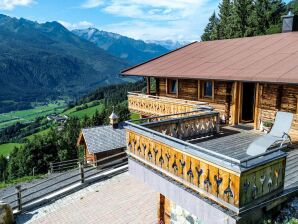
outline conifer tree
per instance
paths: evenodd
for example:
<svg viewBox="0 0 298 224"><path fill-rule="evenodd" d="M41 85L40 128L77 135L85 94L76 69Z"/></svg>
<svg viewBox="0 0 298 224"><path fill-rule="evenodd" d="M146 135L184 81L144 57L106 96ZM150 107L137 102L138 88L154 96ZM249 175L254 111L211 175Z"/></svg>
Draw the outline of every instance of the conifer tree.
<svg viewBox="0 0 298 224"><path fill-rule="evenodd" d="M215 40L219 39L219 21L215 13L215 11L209 19L209 22L206 27L202 36L201 37L202 40L205 41L211 40Z"/></svg>
<svg viewBox="0 0 298 224"><path fill-rule="evenodd" d="M230 0L223 0L221 4L220 2L219 9L219 38L222 39L227 39L232 37L232 26L231 22L232 14L232 6L233 6Z"/></svg>
<svg viewBox="0 0 298 224"><path fill-rule="evenodd" d="M233 13L235 14L233 18L236 20L232 22L236 23L235 30L232 31L235 33L235 37L242 37L249 36L249 35L251 32L251 30L249 30L253 28L252 20L253 21L252 17L254 8L252 0L235 0L234 3L234 8Z"/></svg>

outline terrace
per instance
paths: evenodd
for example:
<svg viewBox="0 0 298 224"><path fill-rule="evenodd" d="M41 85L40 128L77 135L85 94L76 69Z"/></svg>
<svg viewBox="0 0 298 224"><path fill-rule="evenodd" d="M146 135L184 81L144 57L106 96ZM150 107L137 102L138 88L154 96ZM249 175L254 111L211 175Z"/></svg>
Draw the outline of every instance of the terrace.
<svg viewBox="0 0 298 224"><path fill-rule="evenodd" d="M156 96L148 94L142 94L138 92L128 92L128 106L130 110L148 116L155 115L163 115L180 113L187 112L191 111L197 108L198 106L207 105L207 103L203 102L187 100L180 99L168 97Z"/></svg>
<svg viewBox="0 0 298 224"><path fill-rule="evenodd" d="M183 113L148 118L127 122L127 137L128 153L130 160L159 174L163 179L167 179L191 191L196 195L200 195L233 212L239 214L257 205L280 195L285 192L284 185L289 190L292 185L298 183L297 178L287 178L285 184L286 169L289 174L293 173L293 162L296 158L295 150L289 154L292 167L286 168L286 158L288 154L284 152L285 148L273 147L265 153L255 156L246 155L247 146L263 133L253 130L246 130L238 126L230 127L220 127L219 112L192 111Z"/></svg>

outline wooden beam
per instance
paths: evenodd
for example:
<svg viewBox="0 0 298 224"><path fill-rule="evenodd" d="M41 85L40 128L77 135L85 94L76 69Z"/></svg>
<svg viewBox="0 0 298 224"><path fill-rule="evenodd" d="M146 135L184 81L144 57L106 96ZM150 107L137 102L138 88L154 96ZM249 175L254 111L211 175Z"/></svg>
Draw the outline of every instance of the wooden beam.
<svg viewBox="0 0 298 224"><path fill-rule="evenodd" d="M212 81L212 101L214 101L215 94L214 90L215 92L215 83L216 82Z"/></svg>
<svg viewBox="0 0 298 224"><path fill-rule="evenodd" d="M202 99L201 98L201 82L202 81L198 80L198 100Z"/></svg>
<svg viewBox="0 0 298 224"><path fill-rule="evenodd" d="M166 96L168 93L168 78L166 78Z"/></svg>
<svg viewBox="0 0 298 224"><path fill-rule="evenodd" d="M176 93L176 97L179 98L179 79L176 79L176 86L177 84Z"/></svg>
<svg viewBox="0 0 298 224"><path fill-rule="evenodd" d="M159 194L157 199L158 201L157 210L157 214L158 218L157 223L165 223L165 196L161 194Z"/></svg>
<svg viewBox="0 0 298 224"><path fill-rule="evenodd" d="M234 82L233 89L232 100L233 104L232 109L232 116L231 121L232 119L232 125L237 125L239 122L239 108L240 92L240 83L238 82Z"/></svg>
<svg viewBox="0 0 298 224"><path fill-rule="evenodd" d="M150 82L150 77L146 77L147 83L147 95L150 95L150 87L151 89Z"/></svg>
<svg viewBox="0 0 298 224"><path fill-rule="evenodd" d="M160 79L159 78L155 78L156 82L156 96L159 96L160 92Z"/></svg>
<svg viewBox="0 0 298 224"><path fill-rule="evenodd" d="M254 129L259 129L260 123L259 105L260 101L260 84L258 83L256 83L255 92L256 90L255 95L255 100L254 117Z"/></svg>

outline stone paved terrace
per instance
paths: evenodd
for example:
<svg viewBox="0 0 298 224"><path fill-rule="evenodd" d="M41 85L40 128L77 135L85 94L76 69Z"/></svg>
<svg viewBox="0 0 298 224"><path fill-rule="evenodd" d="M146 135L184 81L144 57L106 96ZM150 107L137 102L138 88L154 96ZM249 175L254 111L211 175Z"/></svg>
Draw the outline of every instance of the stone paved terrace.
<svg viewBox="0 0 298 224"><path fill-rule="evenodd" d="M142 183L132 177L127 172L102 182L94 184L75 193L60 199L54 203L45 205L34 210L20 215L17 218L17 224L25 223L40 224L57 224L55 223L72 224L80 223L89 224L95 223L108 224L112 223L123 224L144 224L156 223L157 213L157 198L158 194Z"/></svg>

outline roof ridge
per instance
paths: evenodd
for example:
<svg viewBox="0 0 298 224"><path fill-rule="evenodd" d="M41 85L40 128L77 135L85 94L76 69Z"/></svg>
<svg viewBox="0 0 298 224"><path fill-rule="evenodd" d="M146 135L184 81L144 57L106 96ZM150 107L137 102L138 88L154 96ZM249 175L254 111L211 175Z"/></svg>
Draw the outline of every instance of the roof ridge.
<svg viewBox="0 0 298 224"><path fill-rule="evenodd" d="M120 74L121 75L125 75L122 73L125 73L127 71L135 68L145 64L149 62L151 62L164 56L180 50L185 48L196 43L198 43L198 41L193 41L195 42L192 42L176 49L163 54L157 57L155 57L151 59L141 63L135 65L121 71Z"/></svg>

